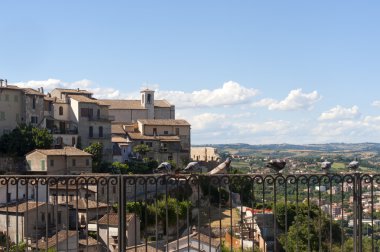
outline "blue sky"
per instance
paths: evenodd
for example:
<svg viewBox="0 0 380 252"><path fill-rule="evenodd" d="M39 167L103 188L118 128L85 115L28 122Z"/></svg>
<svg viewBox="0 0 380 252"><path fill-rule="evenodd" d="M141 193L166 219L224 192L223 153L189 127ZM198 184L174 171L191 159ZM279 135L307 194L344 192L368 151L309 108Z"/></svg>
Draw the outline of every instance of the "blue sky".
<svg viewBox="0 0 380 252"><path fill-rule="evenodd" d="M97 97L120 98L134 98L142 87L155 88L157 97L167 99L176 105L177 117L187 119L192 125L192 140L194 144L243 142L253 144L276 143L380 142L380 31L378 27L380 23L380 1L212 1L0 1L0 33L0 78L7 78L12 84L35 87L44 86L46 91L55 87L77 87L91 89Z"/></svg>

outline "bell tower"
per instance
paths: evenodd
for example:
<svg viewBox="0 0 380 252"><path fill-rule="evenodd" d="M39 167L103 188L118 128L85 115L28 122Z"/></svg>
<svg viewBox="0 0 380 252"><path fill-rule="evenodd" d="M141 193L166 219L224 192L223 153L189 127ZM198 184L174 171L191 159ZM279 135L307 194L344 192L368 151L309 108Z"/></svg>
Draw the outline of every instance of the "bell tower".
<svg viewBox="0 0 380 252"><path fill-rule="evenodd" d="M143 108L147 109L147 119L154 119L154 91L149 89L145 89L140 92L141 94L141 105Z"/></svg>

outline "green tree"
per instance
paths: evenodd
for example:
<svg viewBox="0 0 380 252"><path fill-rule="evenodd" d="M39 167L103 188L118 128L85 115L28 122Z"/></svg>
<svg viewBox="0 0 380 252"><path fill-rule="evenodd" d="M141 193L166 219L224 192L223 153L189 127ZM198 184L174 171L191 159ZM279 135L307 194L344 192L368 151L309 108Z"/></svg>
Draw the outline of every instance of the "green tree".
<svg viewBox="0 0 380 252"><path fill-rule="evenodd" d="M90 153L92 156L92 160L93 172L100 172L102 171L101 167L102 168L103 151L103 147L102 143L98 142L94 143L84 149L84 151Z"/></svg>
<svg viewBox="0 0 380 252"><path fill-rule="evenodd" d="M130 172L128 164L124 164L120 162L116 162L118 161L112 163L113 172L115 173L122 174L128 174Z"/></svg>
<svg viewBox="0 0 380 252"><path fill-rule="evenodd" d="M5 134L0 137L0 152L9 155L14 155L19 157L23 157L27 153L35 149L46 149L50 148L53 141L53 137L46 129L42 129L24 124L18 126L8 134Z"/></svg>
<svg viewBox="0 0 380 252"><path fill-rule="evenodd" d="M140 144L133 147L133 152L138 153L140 158L144 158L147 153L151 150L148 145L144 144Z"/></svg>

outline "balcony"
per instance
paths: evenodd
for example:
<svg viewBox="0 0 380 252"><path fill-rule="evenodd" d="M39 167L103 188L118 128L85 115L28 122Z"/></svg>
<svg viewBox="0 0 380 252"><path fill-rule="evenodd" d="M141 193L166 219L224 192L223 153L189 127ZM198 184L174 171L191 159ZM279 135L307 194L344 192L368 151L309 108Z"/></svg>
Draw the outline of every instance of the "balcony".
<svg viewBox="0 0 380 252"><path fill-rule="evenodd" d="M341 174L260 174L238 175L124 175L48 176L0 176L1 187L8 192L28 190L34 188L36 198L9 203L1 202L0 219L8 220L0 222L0 236L16 244L28 239L22 235L23 230L36 240L42 239L33 246L44 245L40 249L52 248L64 252L64 245L79 252L79 244L90 250L96 247L100 251L165 251L238 251L379 251L380 244L380 174L366 174L357 172ZM74 203L66 202L57 205L49 191L60 190L58 196L70 194ZM43 224L42 220L50 219L55 220L49 225ZM128 249L117 250L124 247Z"/></svg>

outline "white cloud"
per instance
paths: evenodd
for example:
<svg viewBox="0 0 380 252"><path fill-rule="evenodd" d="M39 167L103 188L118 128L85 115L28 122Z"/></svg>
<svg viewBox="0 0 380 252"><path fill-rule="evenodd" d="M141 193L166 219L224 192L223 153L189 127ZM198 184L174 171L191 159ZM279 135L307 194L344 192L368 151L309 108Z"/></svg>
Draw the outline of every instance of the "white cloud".
<svg viewBox="0 0 380 252"><path fill-rule="evenodd" d="M275 99L266 98L252 104L253 107L268 107L269 110L283 110L281 111L289 110L312 109L314 104L320 100L321 97L316 90L310 93L303 93L301 89L296 89L290 91L288 95L284 100L280 101L274 100Z"/></svg>
<svg viewBox="0 0 380 252"><path fill-rule="evenodd" d="M205 89L188 93L181 91L157 91L156 97L159 99L165 99L176 105L177 108L211 107L225 106L248 103L250 102L252 97L256 96L258 92L256 89L248 88L242 86L238 83L233 81L225 82L222 87L212 90Z"/></svg>
<svg viewBox="0 0 380 252"><path fill-rule="evenodd" d="M372 106L380 108L380 102L378 99L376 102L375 100L372 104Z"/></svg>
<svg viewBox="0 0 380 252"><path fill-rule="evenodd" d="M197 130L203 130L207 128L212 129L223 124L227 116L224 114L208 113L204 113L202 114L196 115L189 119L190 122L192 126L192 129Z"/></svg>
<svg viewBox="0 0 380 252"><path fill-rule="evenodd" d="M268 121L260 123L234 123L233 126L237 129L238 129L240 133L250 133L254 134L267 132L274 133L274 135L280 135L290 131L291 129L291 123L287 121L279 120L275 121Z"/></svg>
<svg viewBox="0 0 380 252"><path fill-rule="evenodd" d="M337 120L354 119L359 118L361 114L359 111L359 110L358 106L354 106L350 108L345 108L339 105L337 105L337 106L327 111L322 113L319 118L319 120Z"/></svg>
<svg viewBox="0 0 380 252"><path fill-rule="evenodd" d="M85 79L73 82L66 82L56 79L49 79L47 80L43 80L37 81L33 80L25 82L21 82L13 83L11 84L23 88L30 88L37 89L42 87L45 93L49 92L56 88L78 89L77 88L88 90L93 93L96 98L104 98L112 99L121 98L122 96L120 93L120 91L112 88L108 88L94 87L96 85L92 81Z"/></svg>

